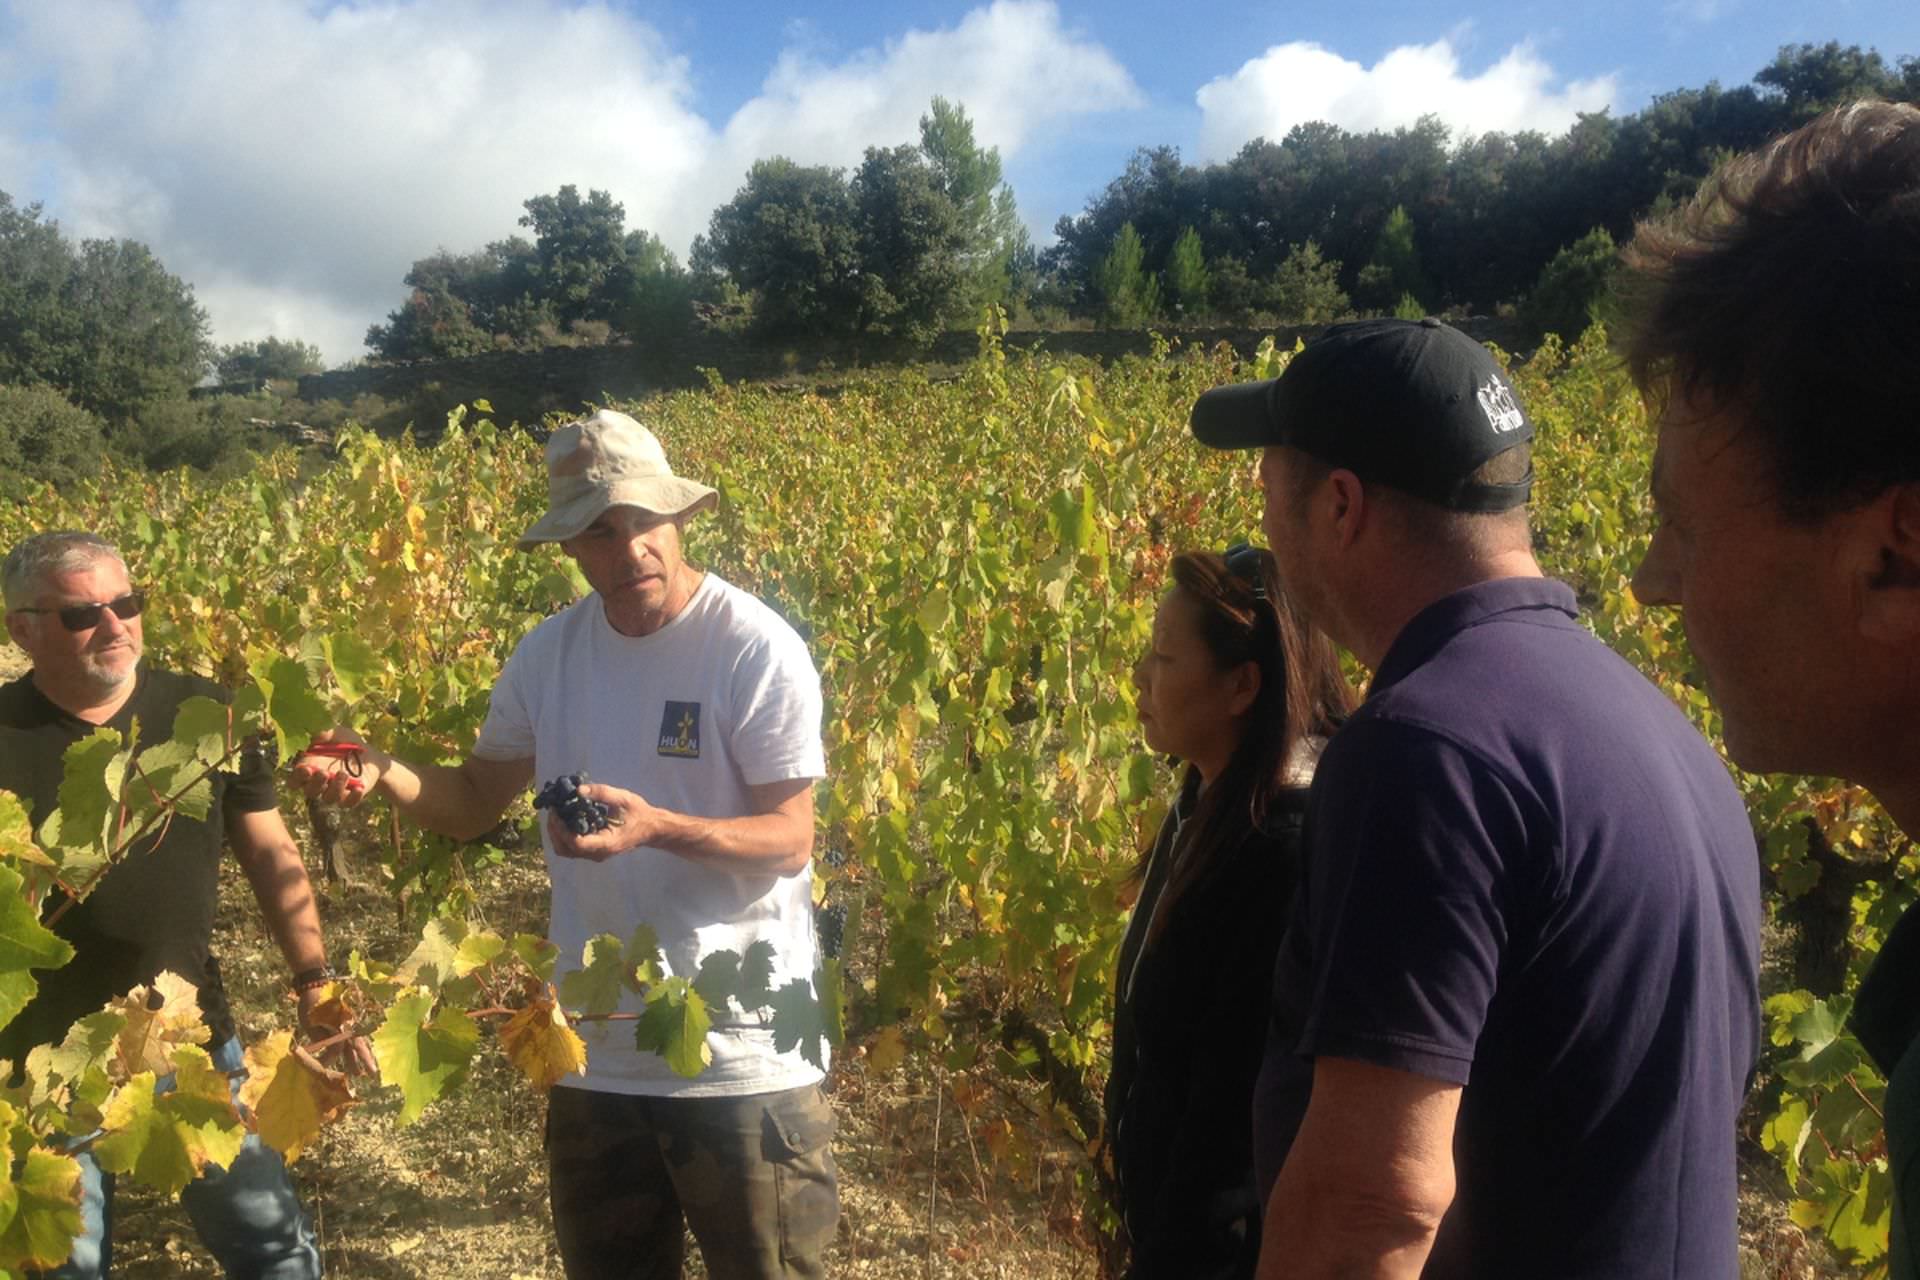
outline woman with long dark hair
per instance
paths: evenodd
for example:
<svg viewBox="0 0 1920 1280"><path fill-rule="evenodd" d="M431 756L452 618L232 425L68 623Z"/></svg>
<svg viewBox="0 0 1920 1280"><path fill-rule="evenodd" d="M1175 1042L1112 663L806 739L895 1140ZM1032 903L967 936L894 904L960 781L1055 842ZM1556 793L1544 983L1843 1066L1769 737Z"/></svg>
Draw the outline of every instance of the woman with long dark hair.
<svg viewBox="0 0 1920 1280"><path fill-rule="evenodd" d="M1142 731L1150 748L1186 762L1179 795L1136 872L1141 888L1119 955L1112 1064L1107 1093L1107 1132L1130 1249L1129 1280L1221 1280L1253 1276L1260 1222L1251 1151L1251 1099L1265 1041L1271 975L1297 877L1306 791L1321 746L1353 704L1332 643L1305 624L1281 588L1270 553L1242 545L1224 553L1188 552L1172 559L1172 584L1157 608L1151 644L1134 671Z"/></svg>

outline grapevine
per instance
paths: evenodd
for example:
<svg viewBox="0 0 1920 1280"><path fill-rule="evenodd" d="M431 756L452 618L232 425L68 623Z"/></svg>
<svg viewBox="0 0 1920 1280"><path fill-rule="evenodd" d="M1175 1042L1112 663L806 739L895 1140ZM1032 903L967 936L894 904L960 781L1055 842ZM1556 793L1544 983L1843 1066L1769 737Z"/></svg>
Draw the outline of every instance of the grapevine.
<svg viewBox="0 0 1920 1280"><path fill-rule="evenodd" d="M1099 1108L1127 872L1157 827L1174 780L1140 741L1129 677L1175 550L1225 546L1259 524L1259 499L1235 459L1194 447L1184 427L1191 400L1210 385L1278 373L1290 352L1169 349L1111 366L1005 354L990 322L979 359L947 383L910 369L851 381L832 397L722 384L629 407L662 437L678 471L715 484L723 503L688 526L688 558L765 599L801 632L823 674L827 776L817 793L820 971L775 983L764 953L714 953L694 973L669 973L649 932L599 937L566 957L535 935L500 936L470 919L474 884L516 851L508 843L466 845L382 824L373 866L420 930L407 956L357 956L322 1008L334 1035L368 1031L404 1123L426 1116L491 1040L538 1086L581 1069L580 1023L615 1019L680 1072L698 1073L714 1013L734 1009L819 1061L841 1039L877 1074L916 1054L973 1083L952 1095L988 1149L1007 1149L987 1099L1012 1091L1087 1154L1082 1176L1100 1211ZM237 479L107 469L97 481L40 492L0 514L0 544L44 528L94 528L119 544L149 596L148 659L214 677L234 691L232 706L176 728L172 754L132 761L126 743L96 736L68 762L74 802L38 831L9 797L0 807L0 1013L65 956L40 923L42 904L84 887L119 855L110 814L146 828L192 803L191 777L259 732L289 761L317 732L345 723L409 760L456 761L473 745L499 670L520 636L587 588L563 555L514 549L547 497L541 451L533 436L493 424L483 403L455 412L434 449L349 428L324 466L280 450ZM1876 1117L1886 1087L1843 1028L1850 991L1908 898L1917 854L1865 794L1828 782L1741 776L1777 919L1837 918L1846 960L1826 982L1808 972L1768 997L1771 1042L1748 1124L1794 1185L1796 1217L1863 1264L1885 1252L1888 1175ZM1537 429L1536 540L1544 566L1579 592L1587 626L1634 663L1718 743L1720 726L1674 614L1642 608L1628 584L1652 526L1645 495L1651 441L1641 403L1595 330L1569 348L1552 341L1513 373ZM142 1072L202 1070L191 1018L155 1023L119 1003L28 1058L26 1086L0 1101L15 1151L35 1151L15 1178L26 1236L68 1239L62 1155L42 1148L83 1116L126 1115L128 1136L161 1130L132 1103ZM285 1030L260 1042L252 1120L221 1119L204 1146L130 1168L194 1169L249 1125L292 1155L362 1095ZM0 1271L34 1263L3 1232Z"/></svg>

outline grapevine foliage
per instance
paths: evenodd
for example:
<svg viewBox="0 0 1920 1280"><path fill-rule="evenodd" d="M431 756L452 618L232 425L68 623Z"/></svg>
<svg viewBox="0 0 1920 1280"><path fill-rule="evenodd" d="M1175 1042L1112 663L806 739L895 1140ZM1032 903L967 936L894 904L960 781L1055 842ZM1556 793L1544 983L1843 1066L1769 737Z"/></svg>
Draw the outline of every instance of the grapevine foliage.
<svg viewBox="0 0 1920 1280"><path fill-rule="evenodd" d="M1195 448L1183 426L1193 397L1219 382L1278 374L1289 352L1161 351L1108 368L1005 355L989 322L980 358L949 383L910 370L853 382L831 397L720 384L640 408L682 471L714 482L724 502L688 529L690 558L769 600L807 637L828 693L815 904L825 960L813 978L777 975L765 944L706 956L695 973L671 972L650 929L593 938L579 956L468 924L474 886L509 850L396 833L378 870L424 928L407 957L357 956L314 1015L334 1036L366 1031L408 1123L461 1081L489 1038L541 1088L583 1069L583 1021L631 1018L635 1045L697 1075L716 1020L757 1019L815 1062L844 1036L876 1073L919 1053L938 1063L982 1144L1016 1165L1030 1154L1003 1106L1011 1099L1086 1148L1086 1186L1101 1190L1098 1106L1128 871L1159 822L1174 778L1141 744L1130 679L1174 550L1231 544L1259 527L1259 499L1238 457ZM40 919L160 830L171 812L205 812L207 778L258 734L288 760L316 731L345 722L409 759L455 760L472 745L505 655L533 625L586 590L564 557L513 549L547 495L538 442L457 411L434 449L347 429L325 467L279 451L238 480L117 470L0 512L0 543L51 527L95 528L120 544L151 598L145 625L151 660L218 677L234 701L184 706L170 740L139 752L104 729L72 748L57 813L36 832L15 800L0 792L0 1023L32 998L34 973L71 957ZM0 1096L0 1125L23 1160L0 1195L0 1274L59 1261L74 1230L72 1159L52 1147L84 1134L129 1177L167 1187L222 1156L248 1127L294 1157L359 1094L286 1031L254 1046L242 1112L214 1094L190 991L168 974L29 1054L23 1086ZM1843 1028L1849 991L1905 902L1916 853L1861 791L1822 782L1742 777L1777 917L1837 903L1852 960L1825 989L1782 989L1768 1003L1772 1045L1750 1125L1795 1186L1795 1216L1863 1263L1885 1251L1889 1181L1877 1117L1885 1087ZM1551 342L1513 376L1537 426L1536 540L1547 570L1573 584L1598 635L1635 663L1717 743L1720 728L1674 615L1642 608L1627 584L1652 527L1645 495L1650 440L1640 403L1595 330L1569 350Z"/></svg>

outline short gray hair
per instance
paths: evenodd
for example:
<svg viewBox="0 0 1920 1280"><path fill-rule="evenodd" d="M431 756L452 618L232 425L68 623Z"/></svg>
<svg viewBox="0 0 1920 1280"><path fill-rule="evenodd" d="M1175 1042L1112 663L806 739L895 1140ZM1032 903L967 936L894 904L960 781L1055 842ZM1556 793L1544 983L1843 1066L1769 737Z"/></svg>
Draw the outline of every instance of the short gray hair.
<svg viewBox="0 0 1920 1280"><path fill-rule="evenodd" d="M0 589L8 610L29 606L40 585L54 575L82 570L104 560L114 561L125 571L125 560L114 545L98 535L82 531L48 531L29 536L12 549L0 570Z"/></svg>

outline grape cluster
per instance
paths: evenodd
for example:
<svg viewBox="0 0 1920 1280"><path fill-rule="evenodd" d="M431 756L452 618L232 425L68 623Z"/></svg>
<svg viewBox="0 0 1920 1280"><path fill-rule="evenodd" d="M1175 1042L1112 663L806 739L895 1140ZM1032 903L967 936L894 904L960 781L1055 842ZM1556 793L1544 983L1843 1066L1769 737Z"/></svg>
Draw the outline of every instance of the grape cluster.
<svg viewBox="0 0 1920 1280"><path fill-rule="evenodd" d="M589 775L582 773L562 776L545 784L533 802L535 809L550 808L573 835L582 836L607 829L611 812L605 805L581 795L578 789L581 784L590 780Z"/></svg>
<svg viewBox="0 0 1920 1280"><path fill-rule="evenodd" d="M848 910L844 903L833 903L816 908L816 931L823 956L829 959L837 957L841 950Z"/></svg>
<svg viewBox="0 0 1920 1280"><path fill-rule="evenodd" d="M837 869L842 867L847 863L846 849L836 844L828 843L824 851L823 859L828 867Z"/></svg>

